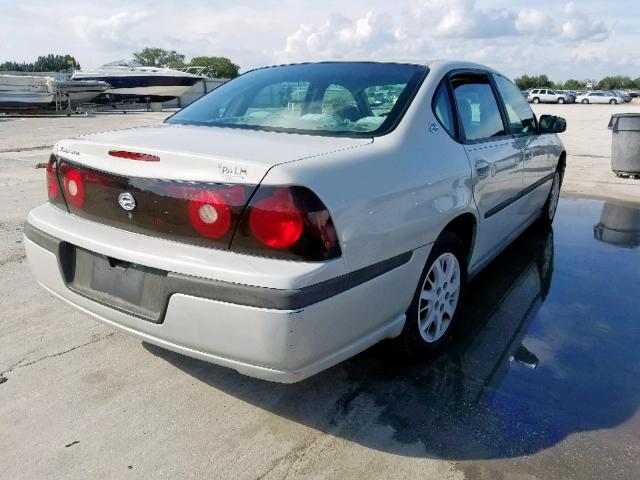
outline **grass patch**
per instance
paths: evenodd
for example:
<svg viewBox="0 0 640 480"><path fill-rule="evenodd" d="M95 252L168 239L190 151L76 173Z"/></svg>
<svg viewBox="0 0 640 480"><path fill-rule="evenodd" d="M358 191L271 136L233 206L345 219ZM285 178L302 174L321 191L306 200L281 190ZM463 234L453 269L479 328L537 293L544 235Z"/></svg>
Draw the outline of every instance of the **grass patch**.
<svg viewBox="0 0 640 480"><path fill-rule="evenodd" d="M47 168L48 163L46 162L37 162L34 168L37 169Z"/></svg>

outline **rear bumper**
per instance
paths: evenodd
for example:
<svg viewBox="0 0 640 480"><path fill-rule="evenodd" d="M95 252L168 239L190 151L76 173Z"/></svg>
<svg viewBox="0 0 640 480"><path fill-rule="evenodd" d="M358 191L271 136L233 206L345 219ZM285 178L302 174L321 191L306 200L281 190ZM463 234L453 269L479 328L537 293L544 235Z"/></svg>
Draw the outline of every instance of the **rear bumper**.
<svg viewBox="0 0 640 480"><path fill-rule="evenodd" d="M361 351L380 340L398 335L404 325L404 316L428 252L428 247L376 264L375 268L297 288L283 289L239 284L217 279L188 276L170 271L179 286L171 291L161 321L156 323L94 300L71 289L65 279L60 262L59 245L70 240L56 237L32 224L37 222L33 211L25 230L25 249L32 272L43 286L62 299L110 326L167 349L234 369L244 374L272 381L293 382L304 379Z"/></svg>

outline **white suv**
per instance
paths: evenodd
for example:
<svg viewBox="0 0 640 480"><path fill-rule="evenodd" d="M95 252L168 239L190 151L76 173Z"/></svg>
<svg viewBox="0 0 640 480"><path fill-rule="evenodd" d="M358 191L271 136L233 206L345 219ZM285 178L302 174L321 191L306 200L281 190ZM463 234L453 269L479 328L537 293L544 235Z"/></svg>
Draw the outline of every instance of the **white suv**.
<svg viewBox="0 0 640 480"><path fill-rule="evenodd" d="M439 61L426 65L394 63L350 62L287 65L254 70L228 82L158 125L89 135L57 142L47 167L48 203L30 211L25 228L25 248L32 273L48 290L106 324L154 344L264 379L286 382L298 381L337 363L386 338L401 337L401 345L414 356L428 356L444 347L457 318L467 282L535 220L550 224L556 211L566 154L557 134L565 129L564 119L547 115L537 119L519 89L510 80L491 69L472 63Z"/></svg>
<svg viewBox="0 0 640 480"><path fill-rule="evenodd" d="M571 103L573 99L569 94L567 94L548 89L533 89L529 94L527 99L531 103L561 103L559 104L567 103Z"/></svg>

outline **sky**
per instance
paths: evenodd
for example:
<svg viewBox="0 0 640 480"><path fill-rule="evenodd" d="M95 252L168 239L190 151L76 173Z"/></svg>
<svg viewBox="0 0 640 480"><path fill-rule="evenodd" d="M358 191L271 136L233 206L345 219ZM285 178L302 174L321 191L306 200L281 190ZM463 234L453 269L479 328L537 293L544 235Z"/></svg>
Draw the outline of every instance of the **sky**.
<svg viewBox="0 0 640 480"><path fill-rule="evenodd" d="M58 0L50 2L39 0L0 0L0 60L33 61L39 55L53 53L73 55L86 70L114 60L131 58L133 52L148 46L175 49L189 57L202 55L227 56L244 71L260 66L301 61L358 59L424 61L435 59L470 60L496 68L512 78L525 74L548 74L552 80L581 79L598 79L606 75L619 74L640 78L640 0L511 0L207 0Z"/></svg>

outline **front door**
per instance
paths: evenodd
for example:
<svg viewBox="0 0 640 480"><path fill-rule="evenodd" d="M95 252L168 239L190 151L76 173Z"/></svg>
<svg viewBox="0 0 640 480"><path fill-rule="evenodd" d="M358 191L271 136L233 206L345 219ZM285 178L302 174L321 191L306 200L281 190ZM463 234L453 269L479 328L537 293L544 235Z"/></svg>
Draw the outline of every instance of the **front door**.
<svg viewBox="0 0 640 480"><path fill-rule="evenodd" d="M547 197L549 187L555 170L555 162L552 157L548 141L538 133L535 116L528 103L521 94L518 88L508 79L498 74L493 74L495 83L505 109L509 132L513 135L515 148L523 152L523 183L519 198L513 200L520 203L518 210L521 223L526 222L533 216L539 213Z"/></svg>

